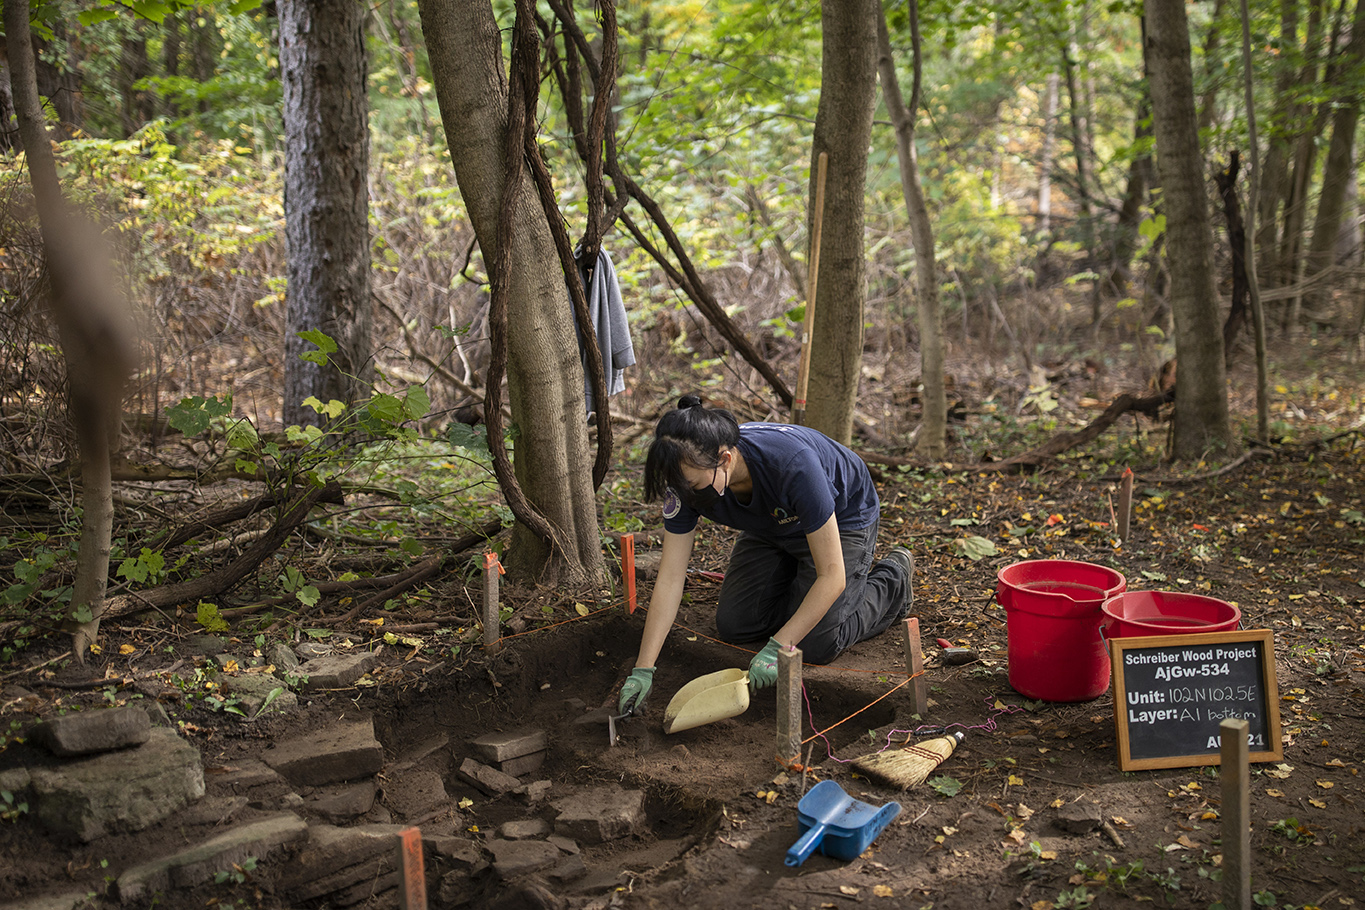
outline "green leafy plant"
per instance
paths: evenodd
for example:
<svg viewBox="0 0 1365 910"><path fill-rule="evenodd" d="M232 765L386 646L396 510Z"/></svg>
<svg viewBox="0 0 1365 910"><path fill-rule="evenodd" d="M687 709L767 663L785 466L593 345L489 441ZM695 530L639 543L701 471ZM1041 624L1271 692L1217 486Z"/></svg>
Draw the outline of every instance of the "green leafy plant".
<svg viewBox="0 0 1365 910"><path fill-rule="evenodd" d="M951 777L945 776L939 776L929 779L927 782L930 787L944 796L950 798L957 795L961 791L963 784L959 781Z"/></svg>
<svg viewBox="0 0 1365 910"><path fill-rule="evenodd" d="M28 813L29 809L27 801L18 800L13 792L8 790L0 790L0 822L16 822L19 817Z"/></svg>

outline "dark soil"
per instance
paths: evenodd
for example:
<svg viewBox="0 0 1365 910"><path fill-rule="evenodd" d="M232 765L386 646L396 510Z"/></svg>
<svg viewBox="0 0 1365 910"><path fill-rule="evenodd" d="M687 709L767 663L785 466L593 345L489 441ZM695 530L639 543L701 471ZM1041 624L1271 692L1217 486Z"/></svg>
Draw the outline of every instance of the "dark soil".
<svg viewBox="0 0 1365 910"><path fill-rule="evenodd" d="M1316 445L1290 444L1211 477L1152 466L1139 472L1133 534L1120 547L1113 541L1109 505L1118 477L1079 463L1031 477L955 474L949 483L896 472L883 475L882 550L908 544L916 554L916 606L926 646L930 708L922 718L909 714L902 637L892 632L853 648L831 666L804 668L808 768L784 771L776 762L775 711L770 689L739 717L669 736L662 733L661 715L671 693L702 672L747 664L749 654L711 641L717 583L697 574L666 647L646 714L620 723L620 743L609 748L605 723L574 723L587 709L609 704L634 655L644 614L615 607L582 618L555 592L501 589L529 633L508 639L493 656L469 645L454 660L447 641L432 649L386 646L381 667L355 688L313 696L295 715L252 723L168 698L166 708L203 752L210 771L349 712L369 712L391 759L440 733L448 737L457 761L469 739L492 730L533 724L551 732L551 756L540 772L560 795L590 783L614 782L648 791L650 832L585 851L589 877L551 890L563 907L803 908L872 905L945 908L1136 906L1209 907L1222 897L1221 783L1217 768L1195 766L1125 773L1119 768L1112 696L1076 703L1032 703L1009 685L1006 614L992 599L998 569L1023 558L1061 558L1109 565L1125 574L1129 588L1200 592L1239 605L1246 628L1273 630L1284 761L1251 766L1251 871L1258 904L1282 907L1348 907L1365 900L1365 708L1360 707L1365 678L1365 449L1356 433ZM85 845L55 841L24 816L0 824L0 901L83 888L98 893L123 867L181 849L200 836L174 823ZM797 804L815 781L837 780L852 797L877 806L896 799L902 812L864 854L848 862L815 854L798 869L784 866L784 854L798 837ZM934 774L950 780L901 792L852 773L849 760L941 727L967 731L963 744ZM147 615L106 631L101 646L118 699L134 695L131 681L164 678L185 629ZM54 688L49 670L7 672L2 724L26 723L61 706L103 704L105 694ZM524 808L480 794L450 775L446 789L469 805L429 824L479 837ZM261 864L250 882L170 896L164 906L278 907L271 864ZM707 527L692 567L723 572L730 535ZM470 583L450 575L436 583L437 615L470 608ZM973 562L951 545L970 532L998 544L998 554ZM943 667L934 638L975 650L975 663ZM1058 824L1074 803L1092 807L1104 828ZM60 653L56 637L29 649L11 668L32 666ZM515 899L505 886L490 885L475 905ZM560 624L542 623L547 602Z"/></svg>

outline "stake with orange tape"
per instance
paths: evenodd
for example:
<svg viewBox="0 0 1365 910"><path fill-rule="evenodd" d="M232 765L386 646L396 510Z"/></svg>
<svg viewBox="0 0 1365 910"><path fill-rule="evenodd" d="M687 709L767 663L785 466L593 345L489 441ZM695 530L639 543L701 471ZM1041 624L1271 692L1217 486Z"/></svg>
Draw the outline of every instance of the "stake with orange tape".
<svg viewBox="0 0 1365 910"><path fill-rule="evenodd" d="M401 910L427 910L427 901L423 849L420 831L417 827L411 827L399 833L399 866L401 877L400 898Z"/></svg>
<svg viewBox="0 0 1365 910"><path fill-rule="evenodd" d="M500 633L499 576L506 573L496 554L490 551L484 554L484 595L483 616L484 632L483 641L485 649L492 653L499 649Z"/></svg>
<svg viewBox="0 0 1365 910"><path fill-rule="evenodd" d="M622 569L628 614L634 614L637 604L634 539L634 533L626 533L621 535L620 546Z"/></svg>

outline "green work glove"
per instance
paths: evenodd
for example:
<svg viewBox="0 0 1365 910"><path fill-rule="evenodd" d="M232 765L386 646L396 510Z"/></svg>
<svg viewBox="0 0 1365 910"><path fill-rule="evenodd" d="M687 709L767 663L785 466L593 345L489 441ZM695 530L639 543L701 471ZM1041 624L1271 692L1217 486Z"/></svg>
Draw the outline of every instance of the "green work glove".
<svg viewBox="0 0 1365 910"><path fill-rule="evenodd" d="M778 654L782 647L781 643L775 638L770 638L766 645L754 656L749 667L749 686L753 692L776 684L778 675L777 664Z"/></svg>
<svg viewBox="0 0 1365 910"><path fill-rule="evenodd" d="M652 678L656 668L637 668L633 670L621 687L618 708L620 713L624 714L641 709L652 687Z"/></svg>

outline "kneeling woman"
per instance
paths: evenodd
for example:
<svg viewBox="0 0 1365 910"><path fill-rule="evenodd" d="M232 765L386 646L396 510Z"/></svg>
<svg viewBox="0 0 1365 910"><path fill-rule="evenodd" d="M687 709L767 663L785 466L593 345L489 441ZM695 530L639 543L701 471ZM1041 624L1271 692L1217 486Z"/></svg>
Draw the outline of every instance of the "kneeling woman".
<svg viewBox="0 0 1365 910"><path fill-rule="evenodd" d="M660 420L645 462L645 499L663 499L664 530L661 560L634 670L621 688L619 710L642 705L650 690L657 659L679 608L699 516L740 531L720 591L716 622L719 638L730 643L766 642L749 664L749 685L756 690L776 683L777 652L785 646L799 646L807 663L828 664L851 645L880 633L910 612L913 563L909 550L898 547L874 565L873 556L879 525L879 499L867 467L853 452L817 431L791 424L740 423L726 410L704 408L697 397L687 396Z"/></svg>

